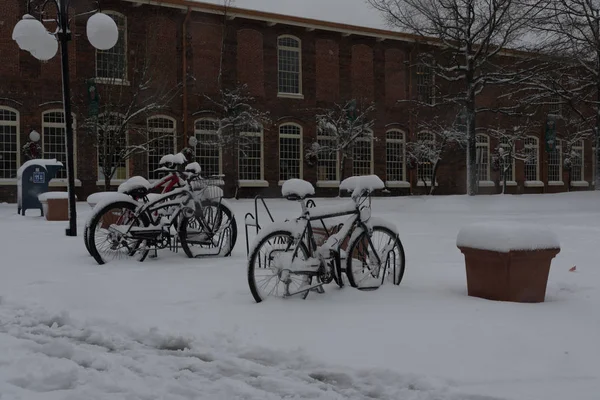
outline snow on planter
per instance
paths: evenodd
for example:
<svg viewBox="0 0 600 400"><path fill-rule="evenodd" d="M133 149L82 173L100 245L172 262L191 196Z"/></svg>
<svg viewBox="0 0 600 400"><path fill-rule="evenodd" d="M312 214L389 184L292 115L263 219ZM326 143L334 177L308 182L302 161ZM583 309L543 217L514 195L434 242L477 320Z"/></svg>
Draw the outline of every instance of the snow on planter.
<svg viewBox="0 0 600 400"><path fill-rule="evenodd" d="M315 190L312 184L304 180L300 179L289 179L284 182L282 186L282 195L285 197L295 195L304 198L309 195L315 195Z"/></svg>
<svg viewBox="0 0 600 400"><path fill-rule="evenodd" d="M367 175L363 176L355 176L347 178L342 181L340 185L340 190L344 190L349 192L353 192L351 197L356 197L360 195L363 191L367 190L370 192L380 189L384 189L385 185L381 179L376 175Z"/></svg>
<svg viewBox="0 0 600 400"><path fill-rule="evenodd" d="M69 219L68 212L68 192L61 192L54 191L50 192L46 192L38 195L38 199L42 205L45 218L49 221L65 221Z"/></svg>
<svg viewBox="0 0 600 400"><path fill-rule="evenodd" d="M40 202L44 202L50 199L68 199L68 192L65 192L53 191L51 192L46 192L39 195L38 194L38 199Z"/></svg>
<svg viewBox="0 0 600 400"><path fill-rule="evenodd" d="M560 244L557 236L544 226L510 222L495 223L490 222L469 225L461 229L457 238L457 246L464 255L465 260L468 295L492 300L533 303L545 301L545 294L552 260L560 251Z"/></svg>
<svg viewBox="0 0 600 400"><path fill-rule="evenodd" d="M459 232L457 239L457 246L483 250L487 250L506 253L511 251L530 250L557 249L560 248L560 243L557 235L546 227L542 225L538 225L512 222L482 222L465 226Z"/></svg>

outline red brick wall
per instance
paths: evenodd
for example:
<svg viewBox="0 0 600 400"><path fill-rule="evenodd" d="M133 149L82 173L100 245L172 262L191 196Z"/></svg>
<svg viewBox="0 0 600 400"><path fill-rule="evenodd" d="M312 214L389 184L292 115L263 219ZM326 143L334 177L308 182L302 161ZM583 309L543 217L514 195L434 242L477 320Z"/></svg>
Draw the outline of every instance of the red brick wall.
<svg viewBox="0 0 600 400"><path fill-rule="evenodd" d="M238 82L248 85L248 89L251 94L255 96L264 96L265 92L264 87L263 41L263 36L261 32L253 29L241 29L237 31L237 58Z"/></svg>
<svg viewBox="0 0 600 400"><path fill-rule="evenodd" d="M353 97L363 100L368 101L374 100L373 54L373 51L371 47L365 44L358 44L353 46L352 47L352 79Z"/></svg>
<svg viewBox="0 0 600 400"><path fill-rule="evenodd" d="M339 101L339 89L340 85L339 70L339 48L337 43L331 39L317 39L316 44L316 97L318 101L334 102Z"/></svg>

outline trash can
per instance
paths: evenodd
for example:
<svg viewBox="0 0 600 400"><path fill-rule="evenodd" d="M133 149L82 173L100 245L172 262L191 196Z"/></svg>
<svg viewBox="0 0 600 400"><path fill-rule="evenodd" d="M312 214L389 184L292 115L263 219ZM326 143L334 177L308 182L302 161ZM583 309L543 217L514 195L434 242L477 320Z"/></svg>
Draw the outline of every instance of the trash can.
<svg viewBox="0 0 600 400"><path fill-rule="evenodd" d="M43 208L38 198L39 195L48 191L48 187L49 181L55 177L57 172L63 167L63 164L55 159L34 159L26 162L21 166L17 172L17 186L18 208L18 213L24 215L27 209L39 209L44 216Z"/></svg>

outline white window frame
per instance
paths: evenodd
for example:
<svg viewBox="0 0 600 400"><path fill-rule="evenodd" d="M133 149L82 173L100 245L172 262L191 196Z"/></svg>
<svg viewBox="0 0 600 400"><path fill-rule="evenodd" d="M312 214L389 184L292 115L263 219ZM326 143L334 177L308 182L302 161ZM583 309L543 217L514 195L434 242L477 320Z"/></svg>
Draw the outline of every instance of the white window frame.
<svg viewBox="0 0 600 400"><path fill-rule="evenodd" d="M363 137L356 139L353 145L352 150L352 175L355 176L355 168L356 170L355 163L357 162L354 157L357 144L359 147L361 143L368 143L370 147L369 175L374 175L374 145L373 132L369 130L370 136L369 138ZM359 162L363 162L362 160Z"/></svg>
<svg viewBox="0 0 600 400"><path fill-rule="evenodd" d="M16 174L21 164L21 156L20 133L20 112L17 110L10 107L4 106L0 106L0 110L7 111L16 114L16 121L0 121L1 126L16 126L16 139L15 178L0 178L0 185L14 185L17 183Z"/></svg>
<svg viewBox="0 0 600 400"><path fill-rule="evenodd" d="M203 117L195 120L194 123L194 136L198 141L198 146L202 146L201 140L197 138L200 135L215 135L215 141L218 137L217 131L212 131L198 128L198 123L205 121L212 123L214 123L216 128L218 125L218 120L214 118ZM218 174L223 174L223 164L222 160L223 156L222 148L220 145L218 148ZM194 151L194 156L197 161L202 158L198 153L197 145ZM200 165L204 165L205 163L199 162ZM201 171L204 173L206 171Z"/></svg>
<svg viewBox="0 0 600 400"><path fill-rule="evenodd" d="M171 154L175 154L177 147L177 124L175 119L169 116L159 114L147 118L146 123L147 125L148 139L152 141L151 135L158 133L170 133L173 137L173 150ZM167 120L173 123L173 129L163 128L150 128L150 121L158 119ZM146 167L148 180L152 182L159 179L150 179L150 152L147 152L146 156ZM152 144L149 144L148 147L152 146ZM170 153L162 154L163 156Z"/></svg>
<svg viewBox="0 0 600 400"><path fill-rule="evenodd" d="M319 180L319 168L323 167L323 165L320 165L321 159L321 155L319 155L319 159L317 162L317 187L330 188L335 188L339 187L340 181L340 156L339 151L337 151L327 155L329 157L326 161L329 163L333 161L332 155L335 155L335 172L336 180ZM321 130L317 129L317 144L320 141L336 142L337 138L333 136L321 134Z"/></svg>
<svg viewBox="0 0 600 400"><path fill-rule="evenodd" d="M535 151L535 175L536 175L534 180L529 179L525 179L524 186L527 187L543 187L544 183L540 179L540 153L539 138L532 136L527 136L524 141L524 148L528 154L533 148ZM524 177L527 178L527 168L532 165L524 161Z"/></svg>
<svg viewBox="0 0 600 400"><path fill-rule="evenodd" d="M386 132L386 186L392 188L410 187L410 183L406 179L406 132L400 129L395 128L393 129L388 129ZM402 175L400 180L390 180L390 162L388 158L388 152L390 148L390 145L401 145L401 154L402 160L401 165L402 171ZM390 133L400 134L400 138L395 138L397 137L390 138Z"/></svg>
<svg viewBox="0 0 600 400"><path fill-rule="evenodd" d="M42 152L42 157L46 159L46 150L45 152L46 139L45 128L57 128L62 129L65 135L63 138L65 160L63 163L63 168L60 170L67 172L67 160L68 154L66 140L66 120L63 109L52 109L42 112L42 128L40 144ZM76 122L76 116L72 112L73 147L74 149L73 160L75 182L76 186L81 186L81 182L77 178L77 145ZM65 121L65 123L45 122L45 115L56 113L62 114ZM49 183L49 187L63 187L68 185L68 178L54 178Z"/></svg>
<svg viewBox="0 0 600 400"><path fill-rule="evenodd" d="M284 180L281 179L281 173L282 151L282 139L298 139L299 152L298 167L299 174L298 179L303 179L303 130L302 126L296 123L290 123L282 123L278 128L279 138L278 142L279 150L279 185L283 184ZM281 132L282 128L287 127L287 126L294 127L299 130L299 135L289 134Z"/></svg>
<svg viewBox="0 0 600 400"><path fill-rule="evenodd" d="M277 37L277 83L278 97L298 98L302 99L304 98L302 80L303 76L302 72L302 43L301 39L295 36L291 35L281 35ZM280 71L280 50L290 51L298 53L298 69L299 67L298 76L298 92L283 92L280 87L279 80L280 79L279 74L283 72L289 73L290 71ZM297 41L299 47L292 47L280 45L279 43L281 39L289 39Z"/></svg>
<svg viewBox="0 0 600 400"><path fill-rule="evenodd" d="M548 173L548 186L564 186L563 177L563 161L562 144L560 139L556 139L555 150L558 155L558 176L559 180L551 180L549 170ZM550 155L548 158L548 168L551 166L550 161ZM549 155L552 153L548 153Z"/></svg>
<svg viewBox="0 0 600 400"><path fill-rule="evenodd" d="M103 50L95 50L95 60L94 58L95 68L94 66L95 77L94 81L97 83L118 85L122 85L129 86L128 75L128 45L127 41L128 37L128 23L127 16L119 12L111 10L103 10L103 13L112 16L117 16L123 19L123 26L122 33L120 30L118 35L122 35L124 46L124 67L123 78L98 77L98 52Z"/></svg>
<svg viewBox="0 0 600 400"><path fill-rule="evenodd" d="M260 150L261 154L260 159L260 179L245 180L239 179L239 187L268 187L269 183L264 179L264 175L265 171L264 166L264 128L260 127L260 132L241 132L239 135L249 137L260 137ZM241 177L241 154L242 150L240 147L238 150L238 177Z"/></svg>
<svg viewBox="0 0 600 400"><path fill-rule="evenodd" d="M111 179L111 186L117 185L126 181L130 176L130 159L128 159L124 161L125 163L125 179ZM100 178L101 174L101 171L99 159L99 148L97 147L96 153L97 159L96 157L97 180L96 185L105 185L105 178ZM111 113L107 114L102 114L98 116L99 119L105 117L110 116L111 114L124 119L124 115L117 113ZM130 141L129 129L127 129L125 140L125 145L129 147Z"/></svg>
<svg viewBox="0 0 600 400"><path fill-rule="evenodd" d="M417 92L417 98L420 102L419 95L419 87L426 86L419 82L419 78L428 74L430 75L430 81L428 84L428 90L430 91L430 95L429 102L424 101L422 102L431 105L436 105L435 86L435 75L433 67L422 64L417 64L415 74L416 85L415 85ZM427 68L427 71L423 70Z"/></svg>
<svg viewBox="0 0 600 400"><path fill-rule="evenodd" d="M431 178L428 180L426 179L424 180L420 178L419 168L421 163L417 162L416 174L417 182L417 186L431 186L432 182L431 183ZM433 132L427 131L422 131L417 133L417 141L420 140L424 140L420 136L426 135L430 135L431 141L435 142L435 135ZM434 166L433 163L429 162L431 166L431 177L434 177L433 176L433 170ZM436 179L436 181L436 187L438 184Z"/></svg>
<svg viewBox="0 0 600 400"><path fill-rule="evenodd" d="M572 151L579 150L581 153L581 163L580 167L581 179L577 180L573 180L573 160L571 160L571 187L586 187L590 185L585 179L585 162L584 164L585 158L585 143L583 139L577 142L579 143L574 144L571 148ZM571 155L568 156L572 158Z"/></svg>
<svg viewBox="0 0 600 400"><path fill-rule="evenodd" d="M491 179L491 168L490 145L490 137L486 134L476 134L476 147L478 158L480 153L485 150L486 158L486 162L485 167L486 167L484 179L481 179L482 177L481 171L478 168L478 185L481 187L488 187L495 186L494 182ZM480 139L484 139L484 141L480 141Z"/></svg>

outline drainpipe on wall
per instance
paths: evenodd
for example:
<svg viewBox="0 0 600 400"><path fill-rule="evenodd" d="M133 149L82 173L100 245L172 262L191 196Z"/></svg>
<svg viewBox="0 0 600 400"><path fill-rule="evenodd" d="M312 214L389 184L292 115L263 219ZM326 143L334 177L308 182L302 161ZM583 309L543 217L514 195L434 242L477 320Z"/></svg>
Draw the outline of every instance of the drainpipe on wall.
<svg viewBox="0 0 600 400"><path fill-rule="evenodd" d="M188 144L188 104L187 81L187 48L186 44L187 34L187 24L191 13L191 9L188 5L187 12L185 18L183 22L182 31L182 70L183 98L182 109L183 115L183 133L184 145L187 146Z"/></svg>

